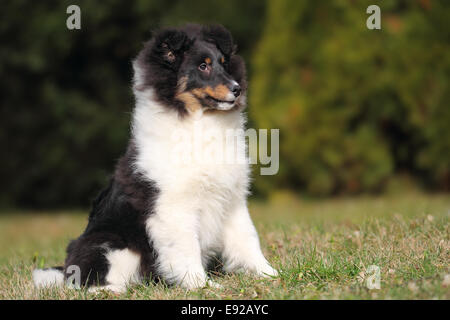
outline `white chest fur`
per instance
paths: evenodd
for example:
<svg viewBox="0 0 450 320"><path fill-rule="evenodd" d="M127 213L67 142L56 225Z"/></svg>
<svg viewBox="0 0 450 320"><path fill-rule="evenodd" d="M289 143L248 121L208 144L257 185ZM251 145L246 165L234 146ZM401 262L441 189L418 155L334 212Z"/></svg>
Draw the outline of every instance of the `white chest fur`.
<svg viewBox="0 0 450 320"><path fill-rule="evenodd" d="M191 115L181 118L176 113L152 101L150 91L145 98L138 99L133 118L133 135L137 148L136 169L155 183L160 192L154 208L157 217L152 217L152 222L155 226L155 221L179 218L184 221L188 215L190 219L195 219L195 224L191 226L183 221L174 221L174 229L170 232L179 232L178 228L194 228L199 240L203 255L208 255L209 250L216 251L219 245L223 220L238 202L245 201L249 182L249 167L245 161L240 161L245 153L245 144L243 130L245 119L240 111L228 112L205 113L201 115ZM233 140L227 139L234 134Z"/></svg>

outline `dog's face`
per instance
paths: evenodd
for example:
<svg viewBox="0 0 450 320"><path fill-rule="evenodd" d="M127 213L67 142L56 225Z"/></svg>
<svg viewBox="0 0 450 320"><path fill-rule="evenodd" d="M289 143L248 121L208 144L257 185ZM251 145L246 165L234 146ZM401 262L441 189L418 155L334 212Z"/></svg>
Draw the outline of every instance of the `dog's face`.
<svg viewBox="0 0 450 320"><path fill-rule="evenodd" d="M153 89L157 98L169 107L175 108L183 115L200 109L228 111L245 105L245 92L246 88L245 67L242 58L235 54L235 47L230 33L222 26L213 26L203 27L196 25L189 25L181 29L169 29L158 32L154 38L145 45L135 62L135 90Z"/></svg>
<svg viewBox="0 0 450 320"><path fill-rule="evenodd" d="M230 56L227 56L217 48L214 44L204 41L197 41L185 56L180 68L179 73L178 89L177 96L189 105L189 99L194 98L204 107L221 110L228 110L232 108L239 97L241 93L241 88L238 82L234 79L230 73L229 64Z"/></svg>

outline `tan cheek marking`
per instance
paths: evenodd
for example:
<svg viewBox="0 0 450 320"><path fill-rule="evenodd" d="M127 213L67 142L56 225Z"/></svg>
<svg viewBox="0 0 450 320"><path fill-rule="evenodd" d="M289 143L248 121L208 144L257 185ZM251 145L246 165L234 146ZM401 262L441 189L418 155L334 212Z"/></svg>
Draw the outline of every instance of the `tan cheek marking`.
<svg viewBox="0 0 450 320"><path fill-rule="evenodd" d="M208 56L206 59L205 57L205 61L207 64L211 64L212 62L212 61Z"/></svg>
<svg viewBox="0 0 450 320"><path fill-rule="evenodd" d="M177 99L185 103L186 109L187 107L188 111L193 112L200 110L202 107L199 101L192 93L187 91L188 92L183 92L176 95L176 99Z"/></svg>
<svg viewBox="0 0 450 320"><path fill-rule="evenodd" d="M216 99L221 100L226 100L227 96L230 92L228 88L224 85L219 85L213 88L209 86L202 88L198 88L194 89L191 91L194 96L198 98L205 98L206 96L210 96Z"/></svg>
<svg viewBox="0 0 450 320"><path fill-rule="evenodd" d="M187 77L181 77L177 84L177 93L175 96L175 98L185 103L186 108L191 112L194 112L201 109L201 105L197 98L190 92L189 91L185 91L187 83Z"/></svg>
<svg viewBox="0 0 450 320"><path fill-rule="evenodd" d="M221 57L221 60L220 60L222 64L226 61L225 60L224 57Z"/></svg>
<svg viewBox="0 0 450 320"><path fill-rule="evenodd" d="M192 89L191 91L196 97L200 98L204 98L206 95L205 89L201 88L194 88L196 89Z"/></svg>
<svg viewBox="0 0 450 320"><path fill-rule="evenodd" d="M216 86L215 88L207 87L204 89L206 93L216 99L221 100L226 100L228 93L230 93L229 89L224 85L221 84L221 85Z"/></svg>

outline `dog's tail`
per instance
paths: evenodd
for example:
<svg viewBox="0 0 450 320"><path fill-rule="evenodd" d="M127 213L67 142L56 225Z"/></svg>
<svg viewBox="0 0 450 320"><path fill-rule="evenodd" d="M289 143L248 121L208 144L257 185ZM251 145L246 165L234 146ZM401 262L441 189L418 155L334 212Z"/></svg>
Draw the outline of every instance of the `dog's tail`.
<svg viewBox="0 0 450 320"><path fill-rule="evenodd" d="M41 269L37 269L33 270L32 275L33 281L36 287L39 288L54 286L57 287L64 285L64 278L63 267L53 267L51 268Z"/></svg>

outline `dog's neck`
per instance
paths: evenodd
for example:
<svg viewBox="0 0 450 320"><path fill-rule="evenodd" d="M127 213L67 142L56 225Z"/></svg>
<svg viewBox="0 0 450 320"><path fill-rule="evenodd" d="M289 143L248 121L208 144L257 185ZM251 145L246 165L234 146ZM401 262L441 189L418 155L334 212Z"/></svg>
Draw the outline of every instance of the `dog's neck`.
<svg viewBox="0 0 450 320"><path fill-rule="evenodd" d="M148 133L151 131L157 134L166 134L176 129L185 128L187 129L192 126L201 122L206 125L210 125L219 130L236 129L244 129L246 121L245 115L242 111L242 108L227 111L211 110L198 110L194 112L189 112L184 115L180 115L176 109L166 106L157 100L153 89L139 90L134 89L135 99L135 106L132 119L132 133L134 138L144 131Z"/></svg>

